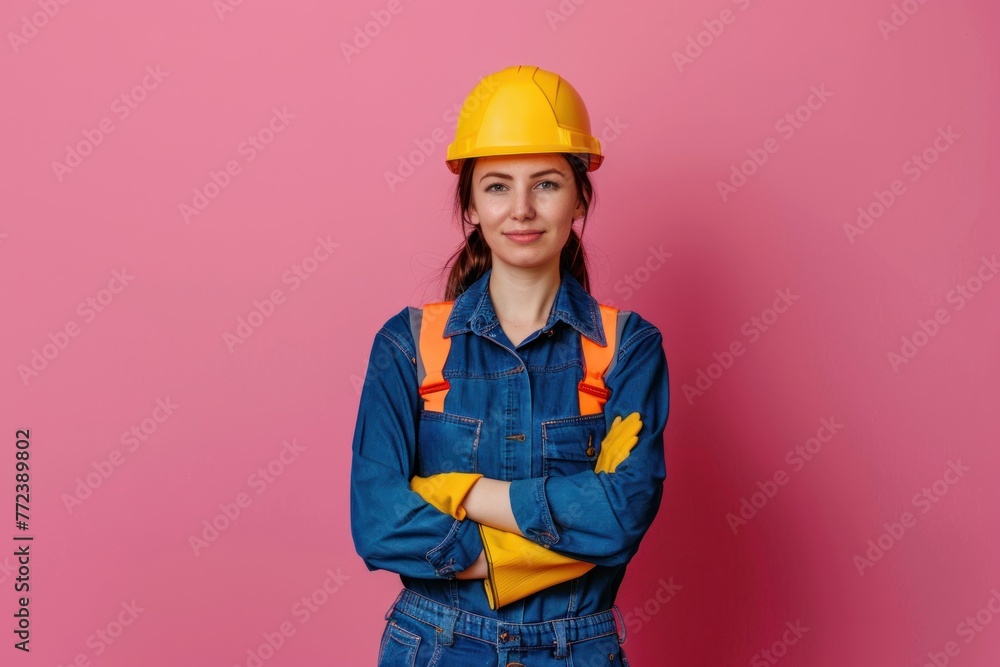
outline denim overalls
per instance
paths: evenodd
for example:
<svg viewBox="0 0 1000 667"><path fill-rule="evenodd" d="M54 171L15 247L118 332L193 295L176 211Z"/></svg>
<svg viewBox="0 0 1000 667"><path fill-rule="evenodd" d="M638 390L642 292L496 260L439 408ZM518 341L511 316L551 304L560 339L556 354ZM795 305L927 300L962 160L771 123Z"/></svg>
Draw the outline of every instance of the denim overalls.
<svg viewBox="0 0 1000 667"><path fill-rule="evenodd" d="M389 610L380 648L379 666L434 667L523 664L527 667L626 664L613 605L627 565L659 509L665 470L663 434L670 408L667 367L660 330L634 312L621 311L618 321L619 350L603 378L611 393L601 414L580 415L577 385L584 375L580 335L605 345L598 302L565 269L547 324L514 347L501 328L488 291L489 270L456 299L443 334L452 340L443 375L450 383L443 412L423 411L418 393L417 349L410 324L420 321L421 309L407 307L387 321L375 336L364 381L354 437L351 476L351 528L356 549L370 570L383 569L399 573L404 589ZM472 565L484 547L473 520L458 521L434 508L409 489L409 478L452 471L481 473L487 477L511 481L510 494L514 518L526 537L555 551L597 565L587 573L492 611L481 580L458 580L454 575ZM638 410L643 423L637 446L613 474L593 472L610 421Z"/></svg>

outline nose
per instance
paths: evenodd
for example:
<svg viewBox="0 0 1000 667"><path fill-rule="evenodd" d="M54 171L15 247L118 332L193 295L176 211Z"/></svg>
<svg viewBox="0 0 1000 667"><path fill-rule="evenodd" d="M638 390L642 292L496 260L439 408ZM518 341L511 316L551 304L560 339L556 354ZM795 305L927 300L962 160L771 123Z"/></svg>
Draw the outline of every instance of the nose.
<svg viewBox="0 0 1000 667"><path fill-rule="evenodd" d="M515 220L522 220L534 218L535 213L532 197L530 190L518 189L514 191L511 201L511 217Z"/></svg>

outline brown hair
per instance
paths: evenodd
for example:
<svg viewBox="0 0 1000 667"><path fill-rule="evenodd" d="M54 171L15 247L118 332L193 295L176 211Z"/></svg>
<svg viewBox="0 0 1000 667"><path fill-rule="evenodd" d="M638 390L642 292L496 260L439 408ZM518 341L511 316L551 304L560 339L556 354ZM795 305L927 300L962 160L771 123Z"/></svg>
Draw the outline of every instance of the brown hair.
<svg viewBox="0 0 1000 667"><path fill-rule="evenodd" d="M465 240L448 261L445 268L451 265L444 300L453 300L490 269L492 262L491 252L483 237L479 227L473 224L467 215L472 201L472 175L477 158L468 158L463 161L455 192L455 216L460 219ZM588 162L575 154L563 153L571 168L584 209L579 236L574 228L560 254L560 269L565 268L589 294L589 276L582 244L582 236L591 206L596 203L596 195L588 174Z"/></svg>

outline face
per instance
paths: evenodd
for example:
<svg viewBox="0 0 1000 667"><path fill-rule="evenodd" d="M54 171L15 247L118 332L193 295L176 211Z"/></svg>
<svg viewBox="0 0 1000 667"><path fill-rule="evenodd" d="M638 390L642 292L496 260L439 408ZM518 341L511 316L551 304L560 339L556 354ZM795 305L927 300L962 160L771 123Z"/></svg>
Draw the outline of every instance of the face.
<svg viewBox="0 0 1000 667"><path fill-rule="evenodd" d="M507 156L493 156L478 158L473 170L469 217L473 224L479 226L487 244L491 249L493 265L526 268L550 268L558 272L560 254L569 237L573 221L583 215L584 209L571 169L565 157L556 153Z"/></svg>

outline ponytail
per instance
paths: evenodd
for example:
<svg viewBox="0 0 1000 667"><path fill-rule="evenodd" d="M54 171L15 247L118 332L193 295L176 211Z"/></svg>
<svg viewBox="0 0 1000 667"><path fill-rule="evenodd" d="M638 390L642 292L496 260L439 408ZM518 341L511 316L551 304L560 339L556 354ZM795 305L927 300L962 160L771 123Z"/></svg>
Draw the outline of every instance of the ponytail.
<svg viewBox="0 0 1000 667"><path fill-rule="evenodd" d="M464 245L459 248L449 263L453 265L450 271L444 299L448 301L453 300L473 283L485 274L492 267L492 258L490 250L484 239L480 227L472 225L472 230L466 238Z"/></svg>

